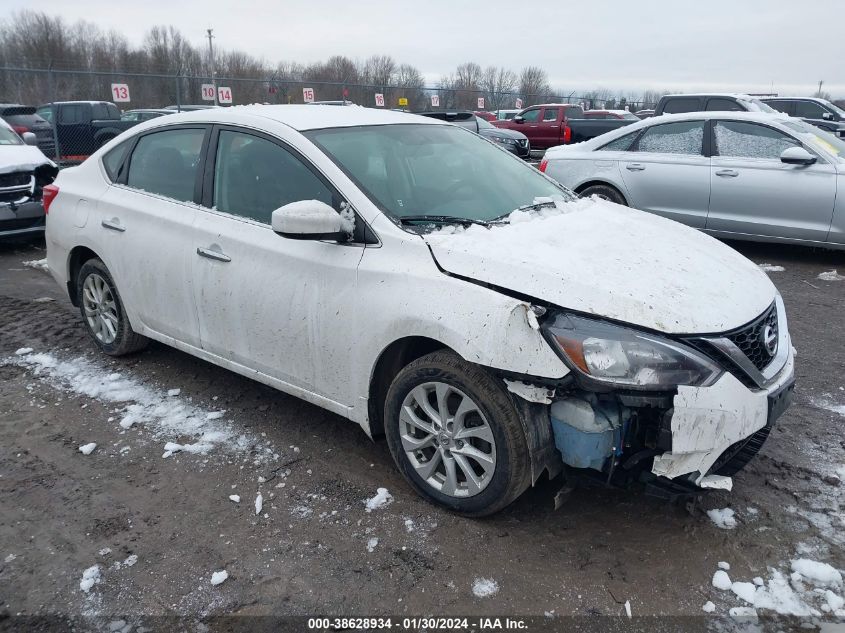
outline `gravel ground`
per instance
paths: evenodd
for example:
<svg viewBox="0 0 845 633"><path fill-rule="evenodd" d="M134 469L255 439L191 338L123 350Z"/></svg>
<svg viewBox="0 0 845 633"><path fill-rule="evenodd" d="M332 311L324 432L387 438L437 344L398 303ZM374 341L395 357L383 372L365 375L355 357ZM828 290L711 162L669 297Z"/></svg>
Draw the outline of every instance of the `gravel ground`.
<svg viewBox="0 0 845 633"><path fill-rule="evenodd" d="M734 492L707 494L693 511L646 497L637 491L577 490L559 511L551 501L561 482L543 482L498 516L471 521L435 508L415 495L396 472L384 441L373 443L356 426L332 414L157 343L131 358L111 359L97 353L82 328L79 316L47 273L21 264L45 256L37 245L0 246L0 629L18 630L35 624L25 616L57 616L81 629L120 630L121 626L187 630L229 630L216 615L538 615L530 630L562 628L559 616L580 616L581 630L614 622L598 616L637 616L678 616L686 629L727 629L737 624L727 617L729 609L749 605L732 592L715 589L710 582L720 561L730 562L730 579L747 581L790 572L790 560L803 557L845 568L842 498L845 486L835 474L845 463L845 281L822 281L817 275L835 268L845 274L845 256L811 249L732 244L755 261L785 268L769 275L784 296L797 357L796 403L780 420L760 455L735 480ZM154 425L119 426L128 404L82 394L79 380L63 383L16 352L21 347L86 366L90 370L146 386L147 391L205 412L225 411L218 424L242 440L220 443L206 455L178 451L165 459L165 442L190 443L190 438L155 431ZM733 508L737 525L730 531L715 526L706 509ZM392 494L392 503L368 512L364 504L383 486ZM79 588L85 570L98 566L88 592ZM211 585L212 572L227 571L223 584ZM654 619L645 630L658 630L672 620ZM93 441L98 447L88 456L77 449ZM264 507L256 514L254 502L260 491ZM716 609L710 616L701 607L710 600ZM823 595L807 588L817 607Z"/></svg>

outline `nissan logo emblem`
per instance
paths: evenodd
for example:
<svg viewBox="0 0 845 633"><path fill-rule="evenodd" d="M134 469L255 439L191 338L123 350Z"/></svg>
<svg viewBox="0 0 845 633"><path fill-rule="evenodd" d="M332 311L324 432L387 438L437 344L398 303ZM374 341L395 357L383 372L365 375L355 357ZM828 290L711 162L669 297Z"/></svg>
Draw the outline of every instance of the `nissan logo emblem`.
<svg viewBox="0 0 845 633"><path fill-rule="evenodd" d="M774 355L778 347L777 334L772 325L766 325L761 333L761 341L770 356Z"/></svg>

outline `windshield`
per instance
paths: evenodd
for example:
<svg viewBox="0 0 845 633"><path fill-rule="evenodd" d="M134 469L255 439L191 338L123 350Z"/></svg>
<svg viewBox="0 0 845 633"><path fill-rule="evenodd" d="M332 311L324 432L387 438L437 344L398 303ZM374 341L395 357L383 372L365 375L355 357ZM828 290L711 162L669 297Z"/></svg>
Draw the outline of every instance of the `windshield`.
<svg viewBox="0 0 845 633"><path fill-rule="evenodd" d="M303 133L324 151L346 174L350 176L377 206L394 218L424 215L442 215L475 220L490 221L506 215L522 206L533 204L536 198L555 197L570 201L572 195L543 176L535 169L478 136L463 129L448 125L404 124L323 129Z"/></svg>
<svg viewBox="0 0 845 633"><path fill-rule="evenodd" d="M498 129L488 121L480 117L476 117L478 124L479 129L487 128Z"/></svg>
<svg viewBox="0 0 845 633"><path fill-rule="evenodd" d="M835 157L841 161L845 161L845 142L832 134L812 125L800 120L792 119L783 123L783 125L794 131L800 140L815 149L831 155Z"/></svg>
<svg viewBox="0 0 845 633"><path fill-rule="evenodd" d="M750 99L736 99L746 107L747 111L752 112L779 113L779 112L767 104L756 98Z"/></svg>
<svg viewBox="0 0 845 633"><path fill-rule="evenodd" d="M22 140L18 136L12 129L3 124L0 124L0 145L18 145L22 144Z"/></svg>

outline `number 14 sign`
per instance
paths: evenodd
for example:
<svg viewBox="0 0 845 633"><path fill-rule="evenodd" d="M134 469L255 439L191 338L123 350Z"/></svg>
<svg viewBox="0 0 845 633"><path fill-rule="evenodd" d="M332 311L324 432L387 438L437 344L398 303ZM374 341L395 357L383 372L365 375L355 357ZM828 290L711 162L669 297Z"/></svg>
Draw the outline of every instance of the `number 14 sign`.
<svg viewBox="0 0 845 633"><path fill-rule="evenodd" d="M130 102L130 94L128 84L120 83L112 83L111 86L112 97L114 102Z"/></svg>

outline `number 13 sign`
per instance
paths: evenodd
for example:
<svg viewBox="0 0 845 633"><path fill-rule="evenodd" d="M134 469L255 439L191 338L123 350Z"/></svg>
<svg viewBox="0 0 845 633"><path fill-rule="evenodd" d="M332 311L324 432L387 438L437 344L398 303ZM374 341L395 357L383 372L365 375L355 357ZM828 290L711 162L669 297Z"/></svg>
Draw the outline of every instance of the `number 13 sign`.
<svg viewBox="0 0 845 633"><path fill-rule="evenodd" d="M130 96L128 84L118 83L112 83L111 86L112 97L114 102L130 102Z"/></svg>

